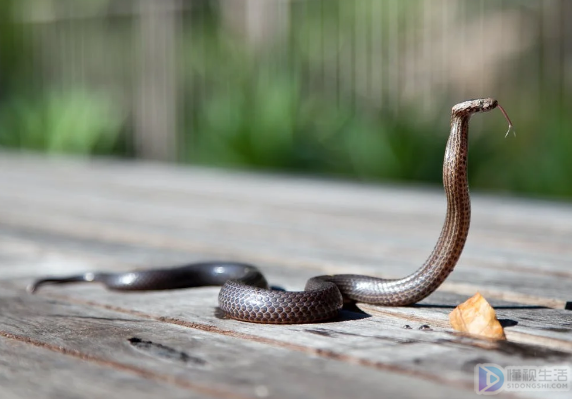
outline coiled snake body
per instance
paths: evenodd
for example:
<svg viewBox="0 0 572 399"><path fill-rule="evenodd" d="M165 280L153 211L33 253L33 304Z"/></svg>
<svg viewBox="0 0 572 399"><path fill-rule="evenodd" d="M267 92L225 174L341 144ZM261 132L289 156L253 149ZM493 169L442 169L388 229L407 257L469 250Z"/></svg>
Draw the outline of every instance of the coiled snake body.
<svg viewBox="0 0 572 399"><path fill-rule="evenodd" d="M431 254L422 266L412 274L400 279L386 279L350 274L312 277L306 284L305 291L297 292L287 292L269 289L265 278L256 267L247 264L232 262L209 262L193 264L177 268L136 271L125 273L91 273L63 278L47 278L36 281L30 287L31 293L44 284L86 281L100 282L110 289L127 291L172 289L211 285L223 285L219 295L219 306L228 316L242 321L281 324L307 323L330 319L336 315L343 304L343 299L387 306L402 306L416 303L434 292L453 270L461 254L468 234L470 221L470 201L467 178L468 132L470 118L474 113L485 112L495 109L498 105L497 100L486 98L462 102L452 107L451 130L446 147L443 168L443 183L447 200L446 218L439 238ZM499 107L507 119L510 127L510 122L503 109Z"/></svg>

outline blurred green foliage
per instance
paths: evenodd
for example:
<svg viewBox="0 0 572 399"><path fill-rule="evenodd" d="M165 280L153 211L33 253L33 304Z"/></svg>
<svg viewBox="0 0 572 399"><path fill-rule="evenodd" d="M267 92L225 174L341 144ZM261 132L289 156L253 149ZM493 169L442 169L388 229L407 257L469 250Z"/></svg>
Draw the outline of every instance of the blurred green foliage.
<svg viewBox="0 0 572 399"><path fill-rule="evenodd" d="M447 138L451 103L436 95L438 114L428 119L418 108L401 109L397 116L387 110L356 103L354 93L345 93L338 87L333 89L323 82L324 62L340 62L329 56L320 37L352 36L356 20L367 20L371 4L339 1L304 2L291 12L297 28L292 29L288 47L274 48L272 53L254 60L236 37L220 30L216 12L194 21L183 51L187 56L185 69L188 92L194 95L185 127L193 133L186 155L186 161L230 167L287 170L340 176L364 180L441 182L442 159ZM572 199L572 161L568 154L572 147L572 116L564 105L572 99L551 90L555 83L546 81L545 98L539 98L530 90L539 79L526 80L526 65L535 63L543 49L537 49L513 60L506 70L525 71L508 75L500 89L502 101L516 124L517 137L503 138L508 125L501 115L473 118L470 141L469 179L472 188L485 190ZM386 19L392 17L402 20L419 18L414 9L419 2L401 2L393 15L381 15ZM467 13L480 11L467 2ZM196 81L202 82L206 88L196 88ZM274 59L285 60L278 65Z"/></svg>
<svg viewBox="0 0 572 399"><path fill-rule="evenodd" d="M186 55L185 64L187 90L194 98L186 111L187 119L186 130L193 132L185 157L185 161L228 167L268 169L309 173L373 180L406 180L440 182L444 146L447 136L447 106L443 107L445 118L440 118L443 141L435 140L435 132L432 126L423 126L412 117L397 118L379 109L367 111L355 106L350 96L338 96L332 88L317 87L314 81L318 72L314 52L307 50L304 38L312 33L312 23L317 21L306 12L307 21L291 33L290 46L274 50L257 58L253 58L241 39L219 29L216 10L193 21L182 51ZM341 9L329 14L329 22L325 21L319 5L315 10L322 24L334 23L330 20L339 13L348 17ZM332 7L348 8L343 2L332 3ZM286 61L278 64L274 61L278 58Z"/></svg>
<svg viewBox="0 0 572 399"><path fill-rule="evenodd" d="M436 181L440 180L444 142L435 139L434 131L430 132L409 119L399 119L378 113L356 112L350 103L336 104L315 93L305 92L298 78L287 70L273 70L264 67L253 71L245 70L241 61L233 65L228 63L208 67L209 72L219 77L231 71L235 74L230 90L227 84L209 84L209 93L193 106L190 130L197 133L189 147L188 160L208 164L230 167L253 168L308 172L371 179L417 180ZM445 124L442 137L446 141L447 131Z"/></svg>
<svg viewBox="0 0 572 399"><path fill-rule="evenodd" d="M120 109L105 92L88 89L79 85L62 88L55 82L40 83L46 67L33 52L34 46L31 24L27 25L18 20L21 16L23 3L16 0L3 0L0 6L0 66L3 73L0 74L0 147L42 151L59 154L64 153L84 155L95 154L111 154L119 149L125 151L121 135L124 130L125 116Z"/></svg>
<svg viewBox="0 0 572 399"><path fill-rule="evenodd" d="M74 90L45 93L39 98L15 98L4 104L0 109L0 145L8 147L41 150L51 153L94 154L106 154L111 152L115 146L123 121L118 109L112 108L112 102L103 95L79 90L74 88Z"/></svg>
<svg viewBox="0 0 572 399"><path fill-rule="evenodd" d="M180 130L183 139L182 161L227 167L264 169L337 176L367 180L406 180L440 184L443 153L448 131L450 100L436 98L438 113L429 118L412 105L397 115L386 109L356 102L356 96L324 77L324 47L316 40L309 44L309 39L321 35L351 35L356 19L367 17L368 9L346 1L299 2L291 8L296 25L285 44L254 54L240 38L221 29L221 13L216 2L209 1L194 9L181 34L177 83L185 100ZM43 64L31 62L31 35L23 35L27 26L14 22L12 6L18 2L6 0L0 15L0 67L0 146L60 153L128 155L129 124L121 107L111 97L83 86L65 88L47 85L39 92L32 78L42 74ZM472 127L469 177L472 188L566 198L572 198L572 161L568 154L572 146L572 118L564 105L568 97L548 92L537 104L526 101L526 81L507 82L518 89L504 95L503 102L516 124L517 138L502 138L507 125L500 115L475 120ZM414 2L397 2L398 19L415 18ZM113 54L125 54L131 40L119 40L105 44ZM111 57L109 63L133 64L133 60ZM531 54L514 63L533 62L535 54Z"/></svg>

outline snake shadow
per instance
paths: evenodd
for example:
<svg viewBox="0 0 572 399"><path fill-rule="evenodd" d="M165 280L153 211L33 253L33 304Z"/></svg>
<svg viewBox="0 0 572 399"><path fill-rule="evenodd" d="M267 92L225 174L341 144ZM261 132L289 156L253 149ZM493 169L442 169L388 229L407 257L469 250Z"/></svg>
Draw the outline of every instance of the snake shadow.
<svg viewBox="0 0 572 399"><path fill-rule="evenodd" d="M344 303L343 308L339 311L338 316L329 322L339 322L353 320L358 320L362 319L371 318L372 316L357 307L356 303L351 302Z"/></svg>

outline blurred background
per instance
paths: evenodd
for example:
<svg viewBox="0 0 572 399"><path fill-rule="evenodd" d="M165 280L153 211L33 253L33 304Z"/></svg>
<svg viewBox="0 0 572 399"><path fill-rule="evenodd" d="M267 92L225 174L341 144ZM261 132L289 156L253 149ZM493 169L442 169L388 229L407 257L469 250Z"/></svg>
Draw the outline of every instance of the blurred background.
<svg viewBox="0 0 572 399"><path fill-rule="evenodd" d="M3 149L87 156L102 155L255 170L265 170L374 181L412 181L440 185L442 162L452 104L471 98L496 97L514 122L517 136L504 137L507 125L500 112L475 116L472 123L469 174L472 189L572 200L572 2L564 0L351 0L2 0L0 4L0 145Z"/></svg>

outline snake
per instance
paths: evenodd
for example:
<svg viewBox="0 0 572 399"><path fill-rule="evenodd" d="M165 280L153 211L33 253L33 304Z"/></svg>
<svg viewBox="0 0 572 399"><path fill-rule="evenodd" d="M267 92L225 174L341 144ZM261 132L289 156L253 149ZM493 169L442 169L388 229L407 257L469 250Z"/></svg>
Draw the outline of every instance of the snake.
<svg viewBox="0 0 572 399"><path fill-rule="evenodd" d="M443 184L447 202L445 221L434 249L420 268L408 276L398 279L389 279L353 274L344 274L317 276L309 279L303 291L284 291L270 288L266 279L257 267L246 263L221 261L200 262L177 267L142 270L119 273L92 272L66 277L50 277L37 280L28 288L32 293L45 284L57 284L79 282L100 282L110 290L125 291L139 291L177 289L204 286L222 286L218 296L219 308L230 318L248 322L276 324L316 323L334 318L346 302L360 302L384 306L407 306L417 303L435 291L451 273L459 260L467 239L471 217L471 207L467 171L469 120L473 114L487 112L499 107L508 122L510 132L512 124L503 108L491 97L460 102L452 107L450 134L446 145L443 166Z"/></svg>

